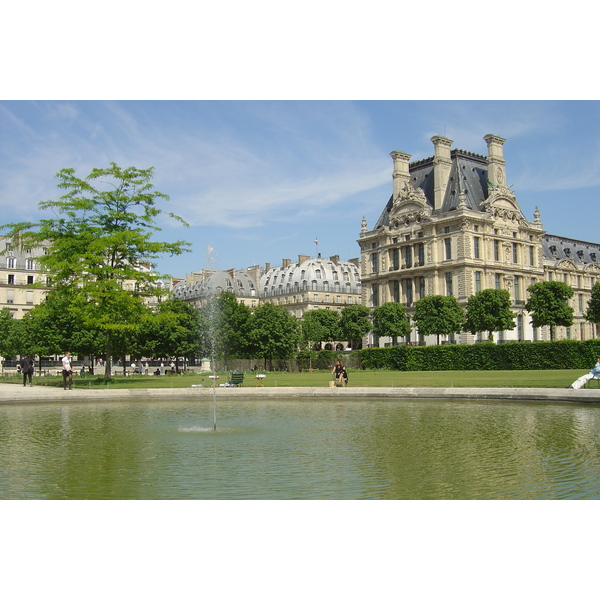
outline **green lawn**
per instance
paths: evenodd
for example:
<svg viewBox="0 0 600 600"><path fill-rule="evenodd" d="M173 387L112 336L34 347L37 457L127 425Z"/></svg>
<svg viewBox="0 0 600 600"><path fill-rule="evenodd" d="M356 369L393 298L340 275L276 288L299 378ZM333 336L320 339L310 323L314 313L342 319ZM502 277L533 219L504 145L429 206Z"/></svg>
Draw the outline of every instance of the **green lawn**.
<svg viewBox="0 0 600 600"><path fill-rule="evenodd" d="M349 370L349 385L355 387L485 387L560 388L571 384L585 370L513 371L446 371L424 372L374 371L355 371ZM199 375L187 374L185 375L166 375L161 377L138 375L128 377L116 376L108 384L108 388L156 388L187 387L200 384L209 387L212 383L207 374ZM278 372L268 373L264 381L265 387L327 387L332 377L329 371L318 371L310 373L296 373ZM106 386L104 379L85 375L74 377L74 386L94 388ZM34 385L62 386L62 378L54 376L40 378L34 377ZM254 387L257 383L252 372L246 372L244 385ZM11 383L22 383L21 376L3 377L2 382ZM229 373L219 373L219 384L228 381Z"/></svg>

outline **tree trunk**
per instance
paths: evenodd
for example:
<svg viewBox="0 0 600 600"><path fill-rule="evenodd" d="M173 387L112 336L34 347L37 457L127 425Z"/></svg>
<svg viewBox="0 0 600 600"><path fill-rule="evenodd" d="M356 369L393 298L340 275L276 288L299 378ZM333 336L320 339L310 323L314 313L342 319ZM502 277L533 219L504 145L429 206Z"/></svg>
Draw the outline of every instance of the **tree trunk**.
<svg viewBox="0 0 600 600"><path fill-rule="evenodd" d="M105 370L104 379L109 380L112 375L112 351L110 331L107 331L105 337Z"/></svg>

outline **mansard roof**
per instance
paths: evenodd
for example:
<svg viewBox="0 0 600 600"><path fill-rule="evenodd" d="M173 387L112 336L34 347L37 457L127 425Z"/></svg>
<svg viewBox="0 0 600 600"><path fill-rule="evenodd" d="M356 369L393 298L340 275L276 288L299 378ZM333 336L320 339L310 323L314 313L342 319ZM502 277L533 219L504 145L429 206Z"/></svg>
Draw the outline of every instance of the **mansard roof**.
<svg viewBox="0 0 600 600"><path fill-rule="evenodd" d="M576 240L548 234L543 236L542 245L545 259L554 261L569 260L578 264L600 263L600 244Z"/></svg>
<svg viewBox="0 0 600 600"><path fill-rule="evenodd" d="M183 280L175 285L172 291L173 295L183 300L204 299L217 295L223 291L231 292L238 297L247 297L256 295L255 284L249 274L243 271L229 270L231 271L213 271L206 277L199 277L192 281Z"/></svg>
<svg viewBox="0 0 600 600"><path fill-rule="evenodd" d="M432 212L437 215L450 212L458 207L459 197L461 193L465 194L466 207L472 210L484 212L480 205L488 196L488 169L486 157L478 154L458 149L453 149L450 154L452 163L447 187L441 209ZM433 210L434 204L434 156L408 164L411 177L411 181L416 188L422 188L428 203ZM389 214L393 205L391 196L378 220L375 229L385 226L389 226Z"/></svg>
<svg viewBox="0 0 600 600"><path fill-rule="evenodd" d="M262 292L281 290L283 294L287 288L293 289L297 283L299 287L305 284L309 284L315 280L322 282L329 282L333 285L335 281L348 283L352 286L360 286L360 273L358 267L351 261L335 261L324 259L319 255L316 259L308 257L303 261L273 268L264 273L260 279L259 287Z"/></svg>

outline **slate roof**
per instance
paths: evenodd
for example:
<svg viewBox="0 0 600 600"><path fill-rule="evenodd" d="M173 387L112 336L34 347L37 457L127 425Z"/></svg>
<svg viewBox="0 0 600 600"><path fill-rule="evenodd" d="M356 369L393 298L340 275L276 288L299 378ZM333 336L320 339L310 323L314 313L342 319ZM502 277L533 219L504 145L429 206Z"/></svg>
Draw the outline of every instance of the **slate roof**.
<svg viewBox="0 0 600 600"><path fill-rule="evenodd" d="M487 174L487 161L485 156L462 150L456 149L451 151L451 157L452 163L445 195L441 208L431 214L442 214L457 209L460 193L465 191L467 207L472 210L481 211L480 203L488 197ZM421 187L427 199L427 203L433 208L434 204L434 156L408 164L412 182L416 188ZM375 229L389 225L389 214L393 205L391 196L378 220Z"/></svg>
<svg viewBox="0 0 600 600"><path fill-rule="evenodd" d="M596 263L600 262L600 244L576 240L548 234L544 235L542 243L544 255L546 259L556 261L568 259L577 264L583 264Z"/></svg>

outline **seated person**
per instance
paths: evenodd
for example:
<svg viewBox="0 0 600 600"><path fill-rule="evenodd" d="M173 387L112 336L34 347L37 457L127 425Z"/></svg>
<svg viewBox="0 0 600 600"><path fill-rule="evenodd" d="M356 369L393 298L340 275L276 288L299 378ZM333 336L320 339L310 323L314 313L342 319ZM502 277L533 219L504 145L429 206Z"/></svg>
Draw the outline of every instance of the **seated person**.
<svg viewBox="0 0 600 600"><path fill-rule="evenodd" d="M339 386L344 387L348 381L348 377L346 371L343 366L340 360L337 360L336 364L332 370L332 374L335 374L335 378L337 381Z"/></svg>
<svg viewBox="0 0 600 600"><path fill-rule="evenodd" d="M578 378L575 382L568 387L571 389L579 389L585 385L589 381L595 377L595 376L600 378L600 354L597 358L597 362L595 366L587 373Z"/></svg>

